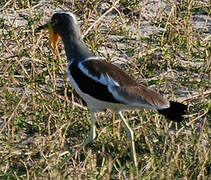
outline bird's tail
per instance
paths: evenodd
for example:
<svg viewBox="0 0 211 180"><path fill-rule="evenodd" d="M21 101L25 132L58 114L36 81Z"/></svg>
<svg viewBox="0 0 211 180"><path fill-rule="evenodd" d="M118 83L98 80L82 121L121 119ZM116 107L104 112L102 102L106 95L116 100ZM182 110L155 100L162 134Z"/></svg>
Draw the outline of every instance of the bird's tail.
<svg viewBox="0 0 211 180"><path fill-rule="evenodd" d="M168 119L176 122L180 122L184 119L183 116L184 115L186 114L187 109L187 105L185 105L181 103L170 101L170 107L166 109L164 109L158 110L159 113L163 115Z"/></svg>

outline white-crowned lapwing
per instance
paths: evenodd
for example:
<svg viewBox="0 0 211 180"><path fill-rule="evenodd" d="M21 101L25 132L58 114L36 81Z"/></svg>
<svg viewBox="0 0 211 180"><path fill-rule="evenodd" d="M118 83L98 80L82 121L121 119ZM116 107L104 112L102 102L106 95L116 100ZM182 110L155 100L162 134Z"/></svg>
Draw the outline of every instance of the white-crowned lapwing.
<svg viewBox="0 0 211 180"><path fill-rule="evenodd" d="M37 29L43 29L48 27L50 35L49 44L55 49L57 45L59 38L61 38L64 44L66 54L68 63L68 68L67 73L71 83L77 92L87 104L91 112L91 126L89 135L79 149L80 150L89 143L96 137L96 118L95 113L106 109L110 109L119 114L125 126L126 131L131 143L131 152L135 167L137 165L133 132L126 120L122 115L121 110L126 110L147 108L155 110L170 120L177 122L183 121L183 116L186 112L187 106L181 103L170 101L160 95L156 92L138 83L131 77L116 66L107 62L102 58L97 56L90 51L82 39L79 26L75 16L71 13L67 12L55 12L53 15L49 23L43 26L41 26Z"/></svg>

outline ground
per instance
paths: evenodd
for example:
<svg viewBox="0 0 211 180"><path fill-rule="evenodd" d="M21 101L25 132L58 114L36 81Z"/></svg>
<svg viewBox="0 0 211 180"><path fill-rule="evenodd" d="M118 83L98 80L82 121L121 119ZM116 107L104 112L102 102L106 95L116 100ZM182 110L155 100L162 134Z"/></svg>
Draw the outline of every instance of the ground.
<svg viewBox="0 0 211 180"><path fill-rule="evenodd" d="M139 1L122 0L113 2L109 0L73 1L49 1L35 0L7 1L1 0L0 5L0 55L0 179L209 179L211 162L210 141L211 76L210 72L211 38L211 5L209 1L173 1L169 0ZM162 116L151 110L124 112L124 116L127 117L134 132L138 164L138 169L134 168L129 149L130 145L120 119L109 111L98 114L97 138L74 156L62 167L61 162L83 142L88 134L90 122L90 114L85 104L76 93L69 83L66 74L66 58L62 43L59 44L59 56L54 55L48 45L48 32L37 32L36 28L49 20L53 12L58 10L64 10L73 12L80 23L82 35L88 47L99 56L105 57L106 61L115 64L135 78L139 82L157 91L169 99L187 104L189 109L184 122L179 124L168 121Z"/></svg>

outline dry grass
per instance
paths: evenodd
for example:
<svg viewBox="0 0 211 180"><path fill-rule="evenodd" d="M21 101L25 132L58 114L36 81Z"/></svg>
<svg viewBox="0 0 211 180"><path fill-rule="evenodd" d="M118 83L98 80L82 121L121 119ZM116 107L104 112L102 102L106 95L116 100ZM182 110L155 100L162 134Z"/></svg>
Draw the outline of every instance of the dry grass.
<svg viewBox="0 0 211 180"><path fill-rule="evenodd" d="M0 179L129 179L209 179L211 162L210 145L210 111L211 105L210 96L211 92L210 73L210 42L211 32L210 6L209 1L181 1L176 3L172 1L137 1L121 0L112 8L112 1L44 1L34 0L8 1L0 0L0 50L1 54L0 61ZM83 103L68 82L66 75L66 60L62 43L60 47L60 58L53 57L48 45L46 33L35 33L35 28L48 20L51 12L57 9L62 9L74 12L80 20L85 42L96 54L106 57L106 60L118 65L137 79L141 83L157 89L168 98L189 104L189 114L184 122L180 124L169 122L163 117L150 110L138 111L125 113L135 133L137 155L139 166L136 172L133 166L129 151L129 143L126 137L126 133L118 117L112 122L112 112L98 114L98 138L80 152L63 167L59 166L64 158L83 142L89 130L89 123L90 115ZM92 28L88 28L93 24Z"/></svg>

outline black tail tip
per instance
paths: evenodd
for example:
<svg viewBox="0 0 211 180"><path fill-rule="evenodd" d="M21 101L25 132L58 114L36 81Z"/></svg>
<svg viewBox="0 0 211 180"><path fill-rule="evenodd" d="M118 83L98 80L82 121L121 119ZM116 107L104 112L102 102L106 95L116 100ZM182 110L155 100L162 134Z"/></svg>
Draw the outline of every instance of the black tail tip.
<svg viewBox="0 0 211 180"><path fill-rule="evenodd" d="M187 112L187 105L182 104L182 103L170 101L170 107L166 109L158 110L159 113L163 115L168 119L176 122L180 122L184 120L183 114L184 116Z"/></svg>

